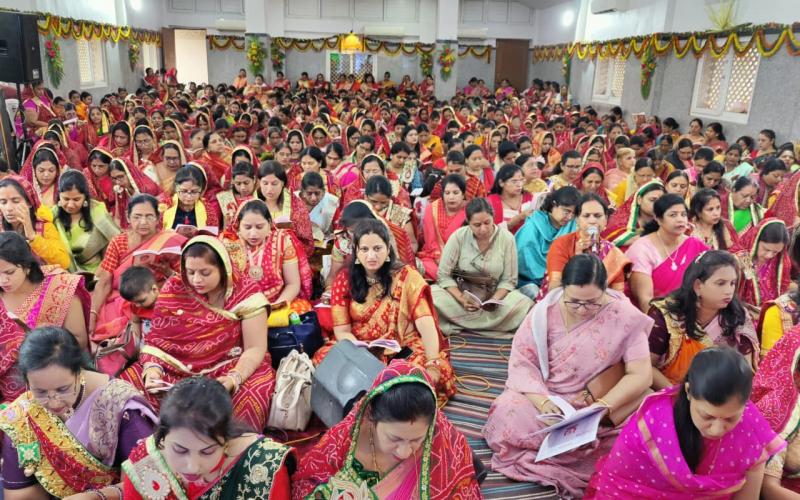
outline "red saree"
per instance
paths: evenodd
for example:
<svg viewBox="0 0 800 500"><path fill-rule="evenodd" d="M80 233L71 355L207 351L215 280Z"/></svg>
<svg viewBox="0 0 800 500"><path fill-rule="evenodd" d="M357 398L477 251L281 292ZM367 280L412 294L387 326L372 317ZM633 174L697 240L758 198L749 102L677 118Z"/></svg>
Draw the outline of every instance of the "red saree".
<svg viewBox="0 0 800 500"><path fill-rule="evenodd" d="M158 197L161 193L160 186L141 171L133 166L127 159L121 158L115 158L114 161L119 161L123 165L128 182L133 190L133 194L129 194L127 190L119 190L115 188L113 191L113 204L109 211L117 224L123 229L127 229L130 225L127 215L128 200L137 194L143 193Z"/></svg>
<svg viewBox="0 0 800 500"><path fill-rule="evenodd" d="M800 190L797 189L800 185L800 174L795 173L792 177L782 183L778 190L776 200L766 213L767 218L773 217L782 220L788 228L793 228L797 219L800 214Z"/></svg>
<svg viewBox="0 0 800 500"><path fill-rule="evenodd" d="M800 328L796 327L786 333L772 348L762 360L754 378L751 399L773 429L781 438L793 441L797 439L795 432L796 422L792 424L792 418L797 411L800 378L796 369L800 355ZM777 463L773 464L772 460L768 461L765 475L780 477L782 486L800 494L800 478L783 467L788 457L784 454L775 457ZM790 448L795 443L789 443Z"/></svg>
<svg viewBox="0 0 800 500"><path fill-rule="evenodd" d="M227 289L223 308L216 308L194 292L183 272L167 280L156 303L151 330L137 362L120 376L144 392L143 370L146 363L156 363L164 369L163 380L173 384L187 377L203 375L212 378L220 377L234 368L243 351L242 320L264 313L268 302L256 283L242 276L232 264L224 247L218 239L201 235L191 241L205 243L215 251L224 264L227 277ZM256 430L263 429L266 424L275 383L275 373L271 366L271 358L267 353L258 368L244 382L232 397L235 417ZM160 402L154 394L146 393L147 400L158 410Z"/></svg>
<svg viewBox="0 0 800 500"><path fill-rule="evenodd" d="M37 121L46 123L53 119L57 118L56 112L52 109L51 104L45 95L40 97L32 97L24 100L21 107L25 110L35 110L37 113ZM29 137L38 138L42 136L43 134L44 127L38 128L34 125L28 125L26 122L25 126Z"/></svg>
<svg viewBox="0 0 800 500"><path fill-rule="evenodd" d="M419 459L415 455L407 460L419 460L415 467L404 468L405 463L401 462L396 468L407 472L395 478L391 472L375 485L366 485L373 498L392 499L468 500L482 498L475 476L471 451L466 439L447 419L439 409L420 451L422 455ZM353 469L356 445L365 410L365 405L377 395L400 383L420 383L431 386L426 374L415 365L395 360L376 379L371 390L342 421L330 429L316 446L303 456L296 472L292 478L292 499L314 498L315 489L323 498L331 498L332 478L363 485L366 481Z"/></svg>
<svg viewBox="0 0 800 500"><path fill-rule="evenodd" d="M791 282L790 274L792 262L788 250L785 246L781 254L762 265L757 266L755 262L757 255L758 243L761 233L768 224L780 224L785 225L781 219L769 218L761 221L757 226L750 229L741 237L741 250L735 254L740 264L743 276L739 290L739 297L745 303L759 308L765 302L773 300L787 291Z"/></svg>
<svg viewBox="0 0 800 500"><path fill-rule="evenodd" d="M110 212L113 208L114 200L113 182L109 174L102 177L97 177L91 167L83 168L83 173L87 180L90 192L93 198L104 203ZM98 147L90 151L90 155L96 151L101 152L106 158L106 162L110 163L113 158L110 152L102 148Z"/></svg>
<svg viewBox="0 0 800 500"><path fill-rule="evenodd" d="M379 298L375 292L376 288L372 288L363 304L352 300L350 295L349 274L346 270L341 271L334 280L330 304L333 327L350 325L352 334L358 339L368 342L379 339L389 339L397 341L401 347L408 347L413 353L405 360L422 368L427 360L422 342L422 338L415 324L416 320L430 315L438 323L430 292L430 288L419 273L413 267L405 265L394 273L392 288L389 296ZM455 376L450 365L449 342L439 330L440 367L441 377L435 388L442 406L456 391L455 384ZM315 365L320 363L333 346L336 340L329 340L314 356ZM384 356L383 362L389 361L390 356Z"/></svg>
<svg viewBox="0 0 800 500"><path fill-rule="evenodd" d="M442 200L436 200L426 205L423 220L424 246L417 254L425 269L425 278L432 280L437 280L438 264L444 247L451 234L464 225L466 215L463 209L452 215L448 215Z"/></svg>
<svg viewBox="0 0 800 500"><path fill-rule="evenodd" d="M308 209L303 201L289 191L285 189L282 195L283 200L281 212L276 214L272 214L274 225L281 229L287 229L292 231L299 241L306 255L312 255L314 250L315 243L312 231L312 226Z"/></svg>

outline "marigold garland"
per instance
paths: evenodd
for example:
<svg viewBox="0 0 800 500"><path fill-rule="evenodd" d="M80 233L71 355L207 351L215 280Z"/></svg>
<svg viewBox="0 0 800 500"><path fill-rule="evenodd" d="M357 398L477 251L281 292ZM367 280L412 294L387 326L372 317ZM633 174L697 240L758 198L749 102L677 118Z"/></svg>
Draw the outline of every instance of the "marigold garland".
<svg viewBox="0 0 800 500"><path fill-rule="evenodd" d="M264 61L267 56L264 44L255 36L249 38L247 42L247 58L249 62L250 70L253 75L262 74L264 67Z"/></svg>
<svg viewBox="0 0 800 500"><path fill-rule="evenodd" d="M437 61L440 67L440 75L443 80L448 80L452 72L452 69L456 61L457 56L455 51L451 48L449 44L447 44L440 50Z"/></svg>
<svg viewBox="0 0 800 500"><path fill-rule="evenodd" d="M486 45L484 46L459 46L459 57L466 57L468 54L479 59L485 59L488 65L491 61L492 46Z"/></svg>
<svg viewBox="0 0 800 500"><path fill-rule="evenodd" d="M696 58L700 58L707 52L714 58L724 57L731 49L738 58L755 47L761 57L773 57L783 46L791 56L800 56L800 41L795 36L795 30L800 30L800 24L784 25L771 23L759 26L745 26L731 32L697 33L674 33L670 34L656 33L646 36L599 42L575 43L536 47L532 48L533 62L537 62L562 59L564 52L581 60L612 57L620 57L626 59L632 54L641 60L651 46L655 56L662 56L671 51L679 60L691 53ZM768 31L778 35L772 43L767 39Z"/></svg>
<svg viewBox="0 0 800 500"><path fill-rule="evenodd" d="M64 76L64 70L63 61L60 49L60 45L56 39L49 37L45 43L45 53L50 79L54 87L58 87Z"/></svg>
<svg viewBox="0 0 800 500"><path fill-rule="evenodd" d="M207 36L210 50L226 50L231 47L238 51L244 51L246 43L243 37L229 36Z"/></svg>
<svg viewBox="0 0 800 500"><path fill-rule="evenodd" d="M74 40L84 39L86 40L99 39L103 41L110 41L116 44L121 40L128 41L132 40L141 43L155 44L161 47L161 33L155 31L136 29L129 26L117 26L85 20L78 20L70 18L65 18L47 13L35 12L39 16L38 25L38 30L41 35L56 38L60 37L66 39L70 38Z"/></svg>

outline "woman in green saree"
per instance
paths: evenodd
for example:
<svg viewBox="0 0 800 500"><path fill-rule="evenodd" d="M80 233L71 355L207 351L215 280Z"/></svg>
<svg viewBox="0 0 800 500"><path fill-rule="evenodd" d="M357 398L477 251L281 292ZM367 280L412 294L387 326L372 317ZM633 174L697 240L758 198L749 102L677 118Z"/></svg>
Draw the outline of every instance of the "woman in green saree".
<svg viewBox="0 0 800 500"><path fill-rule="evenodd" d="M224 386L215 380L199 377L183 379L172 388L161 406L160 421L154 435L141 442L131 453L129 459L122 465L124 498L134 500L150 499L177 500L214 500L255 499L284 500L290 497L289 474L295 463L294 450L248 430L234 420L231 398Z"/></svg>
<svg viewBox="0 0 800 500"><path fill-rule="evenodd" d="M102 261L105 250L110 240L121 231L114 222L103 203L92 199L90 193L87 180L81 172L76 170L67 170L60 177L58 185L58 199L57 206L53 208L54 223L70 255L69 272L94 274Z"/></svg>

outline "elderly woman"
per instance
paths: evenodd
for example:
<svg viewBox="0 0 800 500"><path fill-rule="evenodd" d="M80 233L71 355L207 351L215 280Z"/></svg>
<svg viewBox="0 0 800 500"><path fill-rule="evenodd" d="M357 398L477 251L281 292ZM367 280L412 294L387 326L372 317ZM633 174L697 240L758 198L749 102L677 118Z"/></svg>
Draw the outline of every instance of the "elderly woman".
<svg viewBox="0 0 800 500"><path fill-rule="evenodd" d="M560 287L553 290L533 309L515 335L509 361L509 373L505 390L492 405L483 435L494 452L492 469L516 480L533 481L555 486L561 494L580 496L594 469L595 462L610 449L623 421L633 411L652 381L646 334L652 326L652 320L636 309L623 294L606 288L606 271L600 260L593 255L575 255L565 267ZM613 424L600 426L596 440L592 445L539 461L535 460L546 434L540 432L548 426L537 416L562 411L554 402L556 395L578 409L598 403L606 406ZM601 392L593 382L606 387Z"/></svg>
<svg viewBox="0 0 800 500"><path fill-rule="evenodd" d="M517 263L514 237L506 230L495 225L492 208L484 198L478 198L469 202L465 208L467 225L454 232L446 242L438 268L437 283L431 289L443 331L448 334L461 329L510 335L519 325L531 306L531 301L517 290Z"/></svg>

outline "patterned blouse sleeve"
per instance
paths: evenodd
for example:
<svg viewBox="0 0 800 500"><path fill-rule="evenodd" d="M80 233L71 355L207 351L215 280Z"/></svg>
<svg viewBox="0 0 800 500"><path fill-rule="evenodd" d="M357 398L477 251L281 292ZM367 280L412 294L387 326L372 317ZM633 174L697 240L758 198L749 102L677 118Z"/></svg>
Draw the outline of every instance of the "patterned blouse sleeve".
<svg viewBox="0 0 800 500"><path fill-rule="evenodd" d="M339 326L351 325L352 323L349 310L351 297L350 296L349 274L346 272L340 272L333 283L330 303L331 305L331 313L334 327Z"/></svg>
<svg viewBox="0 0 800 500"><path fill-rule="evenodd" d="M120 263L120 256L123 250L121 247L124 239L125 245L127 247L127 237L124 233L113 238L109 243L107 247L102 261L100 267L104 270L112 274L116 271Z"/></svg>
<svg viewBox="0 0 800 500"><path fill-rule="evenodd" d="M292 239L289 234L283 234L283 248L282 263L291 262L297 260L297 252L294 245Z"/></svg>

